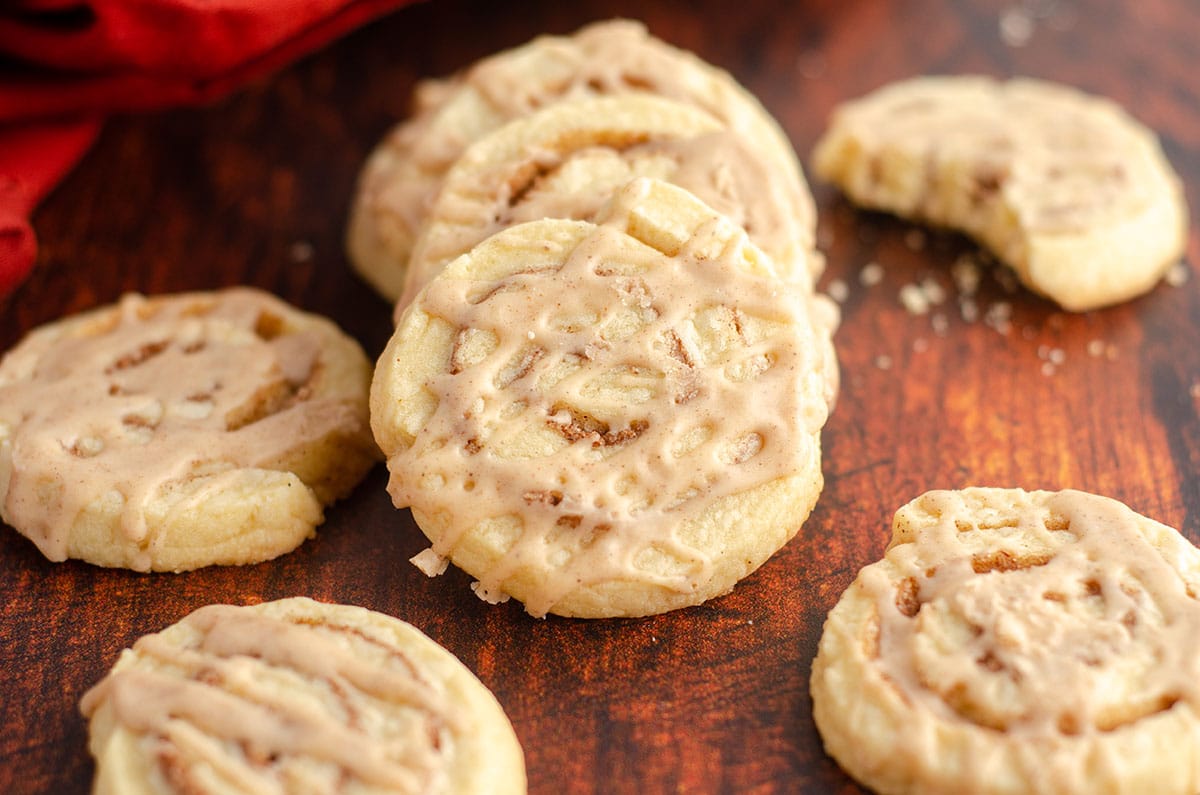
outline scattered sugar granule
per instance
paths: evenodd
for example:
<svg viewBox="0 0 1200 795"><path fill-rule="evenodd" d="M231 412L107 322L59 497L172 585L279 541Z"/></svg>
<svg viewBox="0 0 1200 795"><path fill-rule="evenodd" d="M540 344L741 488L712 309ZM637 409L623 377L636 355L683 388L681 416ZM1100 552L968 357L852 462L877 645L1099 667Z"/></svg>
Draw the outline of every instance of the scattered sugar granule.
<svg viewBox="0 0 1200 795"><path fill-rule="evenodd" d="M870 262L862 268L859 274L859 280L861 284L868 287L876 285L882 281L884 273L882 266L875 262Z"/></svg>
<svg viewBox="0 0 1200 795"><path fill-rule="evenodd" d="M951 276L960 295L967 297L974 296L977 292L981 277L981 272L974 259L967 255L963 255L958 258L951 267Z"/></svg>
<svg viewBox="0 0 1200 795"><path fill-rule="evenodd" d="M1185 262L1178 262L1169 269L1165 276L1165 280L1170 286L1179 287L1186 283L1189 279L1190 275L1190 270Z"/></svg>
<svg viewBox="0 0 1200 795"><path fill-rule="evenodd" d="M928 341L922 337L918 337L913 341L912 348L915 353L923 353L927 351L929 347Z"/></svg>
<svg viewBox="0 0 1200 795"><path fill-rule="evenodd" d="M1107 359L1111 361L1117 359L1119 354L1117 347L1112 344L1106 345L1105 355Z"/></svg>
<svg viewBox="0 0 1200 795"><path fill-rule="evenodd" d="M886 355L880 355L875 358L875 366L881 370L889 370L892 366L892 358Z"/></svg>
<svg viewBox="0 0 1200 795"><path fill-rule="evenodd" d="M1000 37L1005 44L1011 47L1022 47L1028 43L1034 33L1034 22L1030 13L1027 9L1020 6L1012 6L1002 11L999 20Z"/></svg>
<svg viewBox="0 0 1200 795"><path fill-rule="evenodd" d="M1050 350L1050 346L1044 344L1040 344L1037 349L1037 355L1039 359L1043 360L1047 360L1049 356Z"/></svg>
<svg viewBox="0 0 1200 795"><path fill-rule="evenodd" d="M1066 355L1064 350L1060 348L1052 348L1048 354L1048 361L1055 366L1059 366L1065 362Z"/></svg>
<svg viewBox="0 0 1200 795"><path fill-rule="evenodd" d="M909 314L914 315L924 315L928 313L930 308L929 302L920 286L910 283L901 287L898 296L900 302Z"/></svg>
<svg viewBox="0 0 1200 795"><path fill-rule="evenodd" d="M842 303L848 298L849 292L849 288L845 281L838 279L834 279L829 284L827 288L827 292L830 298L838 303Z"/></svg>
<svg viewBox="0 0 1200 795"><path fill-rule="evenodd" d="M1055 365L1050 362L1044 362L1041 366L1041 373L1045 376L1052 376L1055 372Z"/></svg>
<svg viewBox="0 0 1200 795"><path fill-rule="evenodd" d="M1037 334L1037 329L1032 326L1024 326L1022 329L1022 338L1027 340L1031 340L1035 338Z"/></svg>
<svg viewBox="0 0 1200 795"><path fill-rule="evenodd" d="M911 250L917 252L922 251L925 247L927 238L924 230L917 228L911 228L905 233L904 240L907 247Z"/></svg>
<svg viewBox="0 0 1200 795"><path fill-rule="evenodd" d="M946 336L949 326L949 322L944 313L937 312L931 315L930 321L931 329L940 337Z"/></svg>
<svg viewBox="0 0 1200 795"><path fill-rule="evenodd" d="M1094 358L1097 357L1103 356L1105 352L1105 343L1099 339L1092 339L1087 346L1087 353Z"/></svg>
<svg viewBox="0 0 1200 795"><path fill-rule="evenodd" d="M960 313L965 323L974 323L978 318L979 314L978 304L971 298L962 298L959 303L960 305Z"/></svg>
<svg viewBox="0 0 1200 795"><path fill-rule="evenodd" d="M921 281L920 286L928 302L932 305L940 305L946 300L946 292L942 285L932 277L927 277Z"/></svg>
<svg viewBox="0 0 1200 795"><path fill-rule="evenodd" d="M311 261L315 254L315 250L313 246L310 242L303 240L297 240L291 244L289 251L289 255L292 261L296 263L305 263Z"/></svg>
<svg viewBox="0 0 1200 795"><path fill-rule="evenodd" d="M1192 385L1190 389L1190 393L1193 399L1200 399L1200 381Z"/></svg>
<svg viewBox="0 0 1200 795"><path fill-rule="evenodd" d="M984 318L985 324L1002 335L1008 335L1011 329L1011 325L1012 306L1009 302L1003 301L998 301L990 306L987 311Z"/></svg>

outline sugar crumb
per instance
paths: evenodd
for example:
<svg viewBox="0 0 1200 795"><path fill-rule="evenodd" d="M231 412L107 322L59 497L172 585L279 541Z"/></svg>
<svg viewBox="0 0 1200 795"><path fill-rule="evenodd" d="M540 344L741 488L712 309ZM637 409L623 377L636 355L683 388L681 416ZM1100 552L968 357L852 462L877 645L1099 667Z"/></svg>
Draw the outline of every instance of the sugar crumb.
<svg viewBox="0 0 1200 795"><path fill-rule="evenodd" d="M1087 346L1087 353L1091 356L1095 358L1103 356L1105 352L1105 343L1099 339L1092 339Z"/></svg>
<svg viewBox="0 0 1200 795"><path fill-rule="evenodd" d="M1007 336L1011 330L1011 323L1012 307L1011 303L1004 301L998 301L990 306L987 311L984 318L985 324L1002 335Z"/></svg>
<svg viewBox="0 0 1200 795"><path fill-rule="evenodd" d="M917 353L925 353L929 348L929 343L924 337L917 337L912 344L912 350Z"/></svg>
<svg viewBox="0 0 1200 795"><path fill-rule="evenodd" d="M930 308L929 302L920 286L912 283L901 286L898 296L899 300L909 314L914 315L924 315L928 313Z"/></svg>
<svg viewBox="0 0 1200 795"><path fill-rule="evenodd" d="M842 303L849 297L849 288L845 281L841 279L834 279L828 284L827 293L831 299L838 303Z"/></svg>
<svg viewBox="0 0 1200 795"><path fill-rule="evenodd" d="M1190 270L1187 264L1181 261L1172 266L1167 272L1165 276L1165 280L1170 286L1179 287L1187 283L1190 277Z"/></svg>
<svg viewBox="0 0 1200 795"><path fill-rule="evenodd" d="M946 300L946 293L945 289L937 280L932 277L927 277L920 282L920 286L928 302L932 305L940 305Z"/></svg>
<svg viewBox="0 0 1200 795"><path fill-rule="evenodd" d="M980 270L974 259L967 255L962 255L954 262L951 268L951 276L960 295L967 297L974 296L978 289L981 276Z"/></svg>
<svg viewBox="0 0 1200 795"><path fill-rule="evenodd" d="M1051 376L1055 374L1056 369L1054 364L1050 362L1044 362L1041 366L1041 373L1045 376Z"/></svg>
<svg viewBox="0 0 1200 795"><path fill-rule="evenodd" d="M940 312L936 312L931 315L930 322L931 327L937 336L942 337L946 336L949 326L949 322L945 314Z"/></svg>
<svg viewBox="0 0 1200 795"><path fill-rule="evenodd" d="M960 313L965 323L973 323L979 318L979 311L978 306L974 299L970 298L961 298L959 302L960 308Z"/></svg>
<svg viewBox="0 0 1200 795"><path fill-rule="evenodd" d="M862 268L859 274L859 280L861 284L868 287L877 285L882 281L884 273L882 266L875 262L870 262Z"/></svg>
<svg viewBox="0 0 1200 795"><path fill-rule="evenodd" d="M1028 10L1019 6L1013 6L1002 10L999 20L1000 37L1005 44L1015 48L1025 46L1032 37L1034 30L1034 22Z"/></svg>
<svg viewBox="0 0 1200 795"><path fill-rule="evenodd" d="M878 355L875 359L875 366L881 370L890 370L892 366L892 360L890 356L884 355Z"/></svg>

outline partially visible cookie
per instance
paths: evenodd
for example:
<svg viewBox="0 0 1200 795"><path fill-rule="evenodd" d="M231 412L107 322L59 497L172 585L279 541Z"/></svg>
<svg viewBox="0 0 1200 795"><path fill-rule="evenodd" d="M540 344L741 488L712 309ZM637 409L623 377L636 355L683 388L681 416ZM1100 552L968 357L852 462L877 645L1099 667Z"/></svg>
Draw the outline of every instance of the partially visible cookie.
<svg viewBox="0 0 1200 795"><path fill-rule="evenodd" d="M449 560L479 579L475 592L491 602L516 597L530 613L590 617L648 615L699 603L728 591L794 536L809 513L822 487L819 432L827 416L831 359L829 328L813 321L809 295L778 281L772 265L737 226L681 188L642 178L623 188L596 222L544 219L509 227L446 266L409 305L379 362L371 388L372 427L392 471L389 490L397 507L408 507L433 547L413 560L430 574L441 573Z"/></svg>
<svg viewBox="0 0 1200 795"><path fill-rule="evenodd" d="M405 293L397 304L397 316L421 287L448 263L502 228L523 221L549 218L592 219L620 188L636 176L653 177L682 186L744 228L752 240L774 260L781 276L809 290L811 234L803 219L804 212L768 157L704 110L651 95L626 95L560 102L512 122L472 144L446 174L416 242L408 268Z"/></svg>
<svg viewBox="0 0 1200 795"><path fill-rule="evenodd" d="M156 297L126 296L120 303L48 324L32 332L0 360L0 516L52 560L81 559L98 565L160 571L257 562L291 551L314 532L325 505L347 494L379 457L370 435L367 402L371 366L358 345L328 320L299 311L261 290L241 289Z"/></svg>
<svg viewBox="0 0 1200 795"><path fill-rule="evenodd" d="M1076 491L1050 492L975 488L927 493L898 511L885 559L864 568L828 616L810 682L815 720L828 752L856 779L879 793L1078 794L1153 792L1159 795L1191 795L1200 789L1200 552L1173 529L1139 515L1114 500Z"/></svg>
<svg viewBox="0 0 1200 795"><path fill-rule="evenodd" d="M836 109L830 127L814 149L813 166L818 174L840 186L852 200L867 206L957 229L976 238L1012 267L1025 285L1075 312L1125 301L1150 290L1185 251L1187 215L1180 181L1166 160L1155 135L1113 103L1060 85L1027 79L999 82L983 77L923 77L892 84Z"/></svg>
<svg viewBox="0 0 1200 795"><path fill-rule="evenodd" d="M82 698L81 709L90 722L89 748L97 762L94 793L132 795L186 793L444 793L448 795L518 795L526 790L523 754L508 719L491 693L459 660L408 623L363 608L292 598L251 606L209 605L161 632L143 637L122 654L110 673Z"/></svg>
<svg viewBox="0 0 1200 795"><path fill-rule="evenodd" d="M799 208L799 221L810 249L815 235L815 208L788 138L757 100L724 71L650 36L641 24L623 19L590 24L571 36L544 36L476 63L459 76L446 80L426 81L418 87L413 115L387 135L364 164L348 224L347 251L356 269L385 297L395 301L404 290L406 266L430 204L447 170L472 142L511 121L558 101L592 96L654 94L697 107L715 117L768 160L791 205ZM824 262L817 256L807 260L815 276Z"/></svg>

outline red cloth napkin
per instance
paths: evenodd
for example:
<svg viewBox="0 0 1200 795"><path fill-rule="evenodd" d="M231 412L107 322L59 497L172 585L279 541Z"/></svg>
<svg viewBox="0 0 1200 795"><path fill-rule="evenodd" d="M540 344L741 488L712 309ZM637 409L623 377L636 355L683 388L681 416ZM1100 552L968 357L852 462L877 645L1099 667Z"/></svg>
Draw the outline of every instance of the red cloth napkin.
<svg viewBox="0 0 1200 795"><path fill-rule="evenodd" d="M271 72L360 25L412 0L16 0L0 9L0 299L26 276L36 257L36 241L28 219L35 206L82 157L98 133L103 117L109 113L207 102L228 93L250 79Z"/></svg>

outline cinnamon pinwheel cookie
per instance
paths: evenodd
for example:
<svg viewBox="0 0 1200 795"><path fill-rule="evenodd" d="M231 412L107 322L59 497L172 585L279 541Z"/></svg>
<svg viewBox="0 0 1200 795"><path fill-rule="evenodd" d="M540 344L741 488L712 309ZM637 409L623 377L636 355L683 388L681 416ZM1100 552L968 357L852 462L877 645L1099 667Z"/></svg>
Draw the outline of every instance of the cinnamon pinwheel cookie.
<svg viewBox="0 0 1200 795"><path fill-rule="evenodd" d="M322 603L298 597L251 606L209 605L163 631L143 637L122 654L110 673L83 697L80 708L89 720L89 747L96 760L95 795L170 795L174 793L320 793L488 795L519 795L526 791L523 754L508 719L492 694L459 660L408 623L363 608Z"/></svg>
<svg viewBox="0 0 1200 795"><path fill-rule="evenodd" d="M347 494L379 457L369 430L367 398L371 367L359 346L328 320L299 311L261 290L241 289L154 297L128 295L117 304L48 324L32 332L0 361L0 516L52 560L80 559L99 565L149 571L186 570L214 564L243 564L265 560L292 550L313 533L325 505Z"/></svg>
<svg viewBox="0 0 1200 795"><path fill-rule="evenodd" d="M829 753L856 779L879 793L945 793L1090 795L1139 792L1186 795L1200 791L1200 600L1200 552L1173 529L1139 515L1114 500L1077 491L1052 492L975 488L929 492L896 512L891 543L883 559L864 568L828 616L810 681L815 719Z"/></svg>
<svg viewBox="0 0 1200 795"><path fill-rule="evenodd" d="M1166 160L1155 135L1112 102L1059 85L1024 78L1001 83L984 77L923 77L892 84L836 109L830 128L814 149L815 172L839 185L854 202L948 227L970 234L1013 268L1023 284L1075 312L1125 301L1150 290L1179 258L1185 248L1187 216L1180 181Z"/></svg>
<svg viewBox="0 0 1200 795"><path fill-rule="evenodd" d="M478 579L475 593L490 602L515 597L532 613L590 617L647 615L696 604L726 592L795 535L822 489L819 432L826 418L831 360L827 326L813 322L810 296L779 281L770 262L736 225L677 186L640 178L622 189L596 221L544 220L515 225L491 237L435 276L408 307L377 366L371 394L372 426L391 471L389 490L397 507L408 507L433 546L413 560L432 576L451 561Z"/></svg>
<svg viewBox="0 0 1200 795"><path fill-rule="evenodd" d="M418 237L408 266L406 290L397 305L397 317L418 290L449 261L465 253L485 238L514 223L545 218L592 219L617 190L637 176L654 177L682 186L744 228L752 240L773 259L781 276L810 290L812 281L807 267L809 235L802 222L802 208L793 204L784 180L779 179L769 159L703 110L651 95L628 95L561 102L514 121L472 144L447 172Z"/></svg>
<svg viewBox="0 0 1200 795"><path fill-rule="evenodd" d="M569 36L544 36L476 63L455 78L426 81L417 88L414 114L385 137L365 163L348 223L347 250L356 269L385 297L395 301L404 291L406 266L428 210L445 174L471 143L510 122L558 101L595 96L654 94L700 108L715 118L770 162L775 189L786 193L788 205L796 208L802 248L811 250L815 234L815 208L788 138L757 100L724 71L649 35L643 25L623 19L592 24ZM823 263L819 257L806 259L815 277Z"/></svg>

